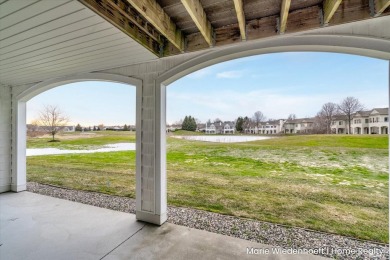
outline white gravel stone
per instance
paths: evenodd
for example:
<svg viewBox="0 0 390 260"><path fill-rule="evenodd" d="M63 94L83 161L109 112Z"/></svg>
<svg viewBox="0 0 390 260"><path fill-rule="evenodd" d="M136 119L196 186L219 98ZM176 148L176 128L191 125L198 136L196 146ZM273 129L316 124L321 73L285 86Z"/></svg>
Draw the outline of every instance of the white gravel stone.
<svg viewBox="0 0 390 260"><path fill-rule="evenodd" d="M261 243L285 248L304 249L317 249L324 248L323 252L318 255L338 259L389 259L389 245L366 241L338 235L299 228L291 227L265 222L235 217L204 211L194 209L175 207L170 206L168 209L168 222L175 224L235 237ZM93 192L73 190L30 182L26 185L28 191L50 196L114 210L131 213L135 213L135 200L130 198L114 196Z"/></svg>

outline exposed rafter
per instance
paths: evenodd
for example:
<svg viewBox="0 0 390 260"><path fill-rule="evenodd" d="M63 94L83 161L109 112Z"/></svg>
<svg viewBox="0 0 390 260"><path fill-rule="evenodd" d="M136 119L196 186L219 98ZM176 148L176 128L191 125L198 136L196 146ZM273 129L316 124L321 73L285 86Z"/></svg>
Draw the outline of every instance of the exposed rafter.
<svg viewBox="0 0 390 260"><path fill-rule="evenodd" d="M180 30L176 26L175 24L155 0L127 0L128 3L133 7L150 23L163 35L177 48L181 51L184 51L184 38Z"/></svg>
<svg viewBox="0 0 390 260"><path fill-rule="evenodd" d="M161 57L161 35L148 25L143 22L140 18L133 15L127 10L128 15L124 15L123 12L119 9L119 5L110 0L78 0L82 3L105 19L119 29L156 55ZM122 1L123 0L119 0L115 2ZM125 7L122 5L123 9Z"/></svg>
<svg viewBox="0 0 390 260"><path fill-rule="evenodd" d="M213 41L212 32L213 32L212 27L210 22L208 21L207 16L199 0L181 0L182 3L201 33L208 44L209 46L213 46L214 45Z"/></svg>
<svg viewBox="0 0 390 260"><path fill-rule="evenodd" d="M323 6L324 18L324 23L325 25L328 24L331 19L338 8L342 1L343 0L324 0Z"/></svg>
<svg viewBox="0 0 390 260"><path fill-rule="evenodd" d="M246 39L246 24L245 15L243 7L243 3L242 0L234 0L235 10L236 10L237 18L240 30L241 38L244 42Z"/></svg>
<svg viewBox="0 0 390 260"><path fill-rule="evenodd" d="M375 14L374 16L376 17L382 14L385 10L387 8L390 6L390 0L375 0Z"/></svg>
<svg viewBox="0 0 390 260"><path fill-rule="evenodd" d="M291 1L292 0L283 0L281 8L280 19L280 24L279 33L282 34L285 32L287 25L287 21L290 7Z"/></svg>
<svg viewBox="0 0 390 260"><path fill-rule="evenodd" d="M318 28L329 23L336 25L353 21L357 21L380 15L388 15L388 9L390 5L390 0L369 0L369 7L367 1L355 0L344 1L340 0L322 0L322 5L312 5L310 0L296 3L291 0L281 0L278 4L273 1L255 0L251 1L237 0L220 0L216 1L194 0L182 0L178 1L166 0L79 0L104 18L160 57L174 55L184 51L189 52L205 49L211 46L219 46L236 43L246 40L251 40L270 37L288 32L293 33ZM207 3L207 7L203 8L202 3ZM248 13L244 13L246 9L252 10ZM291 5L294 5L293 10L289 10ZM235 12L232 14L233 3ZM341 3L344 9L341 11Z"/></svg>

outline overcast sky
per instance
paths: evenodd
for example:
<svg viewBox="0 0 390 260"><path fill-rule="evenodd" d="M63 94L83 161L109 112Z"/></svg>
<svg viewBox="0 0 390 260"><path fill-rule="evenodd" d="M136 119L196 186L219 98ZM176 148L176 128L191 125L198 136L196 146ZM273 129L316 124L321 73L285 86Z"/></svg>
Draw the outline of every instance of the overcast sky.
<svg viewBox="0 0 390 260"><path fill-rule="evenodd" d="M325 53L283 53L254 56L226 62L211 66L186 76L168 86L167 91L167 123L173 123L181 119L186 115L191 115L203 122L217 118L224 120L234 120L239 116L251 116L258 110L262 111L266 117L276 119L285 118L291 113L295 113L299 117L307 117L314 116L324 103L331 101L338 103L346 96L353 96L359 99L367 109L388 106L389 65L388 61L343 54ZM58 105L70 118L73 124L94 125L102 123L106 125L112 125L135 124L135 87L113 83L93 82L71 84L59 87L38 95L27 103L27 122L37 117L40 109L45 105Z"/></svg>

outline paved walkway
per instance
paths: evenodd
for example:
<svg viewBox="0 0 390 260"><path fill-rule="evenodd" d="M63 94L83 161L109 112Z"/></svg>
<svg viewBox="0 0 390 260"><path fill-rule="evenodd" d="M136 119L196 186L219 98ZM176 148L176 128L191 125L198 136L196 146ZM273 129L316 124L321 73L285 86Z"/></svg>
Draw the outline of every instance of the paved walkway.
<svg viewBox="0 0 390 260"><path fill-rule="evenodd" d="M276 259L322 259L313 255L267 254L247 255L247 248L254 248L254 252L258 253L267 249L273 249L269 246L240 239L166 223L160 227L144 223L136 220L134 215L41 195L28 192L20 193L6 193L0 194L0 259L145 259Z"/></svg>

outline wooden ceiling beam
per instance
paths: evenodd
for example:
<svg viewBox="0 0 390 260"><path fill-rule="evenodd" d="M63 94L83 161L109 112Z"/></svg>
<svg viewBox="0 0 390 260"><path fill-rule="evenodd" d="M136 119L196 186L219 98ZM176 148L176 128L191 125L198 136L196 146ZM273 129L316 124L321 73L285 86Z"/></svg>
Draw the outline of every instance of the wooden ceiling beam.
<svg viewBox="0 0 390 260"><path fill-rule="evenodd" d="M241 37L242 41L246 41L246 24L245 15L243 7L243 1L241 0L233 0L237 16L237 18L240 30Z"/></svg>
<svg viewBox="0 0 390 260"><path fill-rule="evenodd" d="M290 7L291 3L291 0L283 0L281 8L280 19L279 33L283 35L286 29L287 21Z"/></svg>
<svg viewBox="0 0 390 260"><path fill-rule="evenodd" d="M390 6L390 0L375 0L375 12L374 16L376 17L381 15L385 10L387 8Z"/></svg>
<svg viewBox="0 0 390 260"><path fill-rule="evenodd" d="M161 51L160 47L161 45L160 34L154 33L148 25L142 25L136 18L125 15L118 9L116 4L109 0L78 0L83 4L89 8L109 22L116 27L136 41L157 56L161 56Z"/></svg>
<svg viewBox="0 0 390 260"><path fill-rule="evenodd" d="M343 0L324 0L323 4L324 20L324 24L327 25L331 19L338 8L342 1Z"/></svg>
<svg viewBox="0 0 390 260"><path fill-rule="evenodd" d="M176 25L158 3L154 0L126 0L135 9L166 38L170 42L177 48L181 51L184 51L184 38L182 34L181 30L178 29Z"/></svg>
<svg viewBox="0 0 390 260"><path fill-rule="evenodd" d="M182 3L194 22L203 36L207 43L210 47L214 45L212 36L213 30L210 22L208 21L207 16L204 10L202 5L199 0L181 0Z"/></svg>

